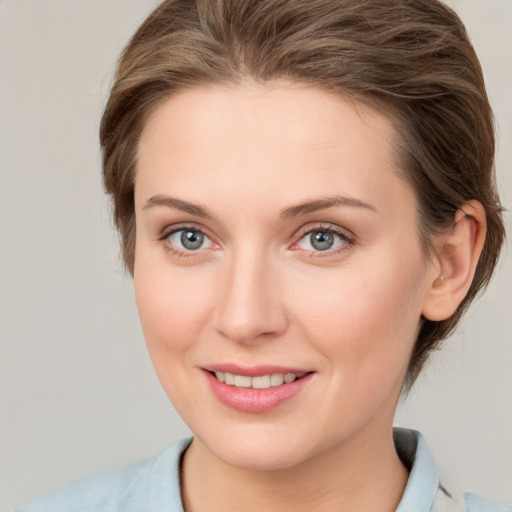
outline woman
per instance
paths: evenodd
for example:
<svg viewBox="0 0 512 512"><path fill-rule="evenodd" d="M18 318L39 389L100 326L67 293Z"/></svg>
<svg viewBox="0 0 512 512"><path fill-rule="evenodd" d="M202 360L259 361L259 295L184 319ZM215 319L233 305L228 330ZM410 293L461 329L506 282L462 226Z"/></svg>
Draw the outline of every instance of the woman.
<svg viewBox="0 0 512 512"><path fill-rule="evenodd" d="M141 26L122 55L101 128L105 188L113 199L115 220L122 237L124 261L134 278L137 304L149 352L164 389L195 437L175 444L160 457L65 487L22 510L230 510L241 506L247 510L456 510L459 505L440 484L437 470L421 434L391 427L400 392L409 390L433 350L452 332L464 311L492 276L504 235L493 172L494 144L492 118L478 61L456 14L435 0L393 2L318 0L305 2L220 0L191 2L166 0ZM511 510L470 494L464 497L467 510Z"/></svg>

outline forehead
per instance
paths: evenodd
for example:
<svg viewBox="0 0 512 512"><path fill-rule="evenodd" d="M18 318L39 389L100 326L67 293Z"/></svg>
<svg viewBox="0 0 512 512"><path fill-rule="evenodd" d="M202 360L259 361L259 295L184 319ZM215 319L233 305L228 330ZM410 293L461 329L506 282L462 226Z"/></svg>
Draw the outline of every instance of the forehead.
<svg viewBox="0 0 512 512"><path fill-rule="evenodd" d="M167 100L155 111L146 124L139 143L136 185L136 202L155 194L169 193L201 196L222 186L226 197L243 195L248 199L264 195L274 196L277 187L279 199L294 201L297 195L323 195L334 192L352 195L378 196L386 185L407 186L398 176L394 141L395 131L389 118L361 103L308 86L283 82L268 84L249 84L237 87L215 86L186 89Z"/></svg>
<svg viewBox="0 0 512 512"><path fill-rule="evenodd" d="M146 123L139 147L139 156L143 155L149 138L156 142L164 136L169 142L172 137L177 143L184 141L190 142L192 137L213 147L223 146L235 141L244 142L284 144L312 149L333 148L369 142L376 143L384 150L388 150L394 134L392 123L385 115L350 97L327 92L321 89L302 84L281 81L260 84L252 83L239 86L215 85L185 89L172 96L155 110Z"/></svg>

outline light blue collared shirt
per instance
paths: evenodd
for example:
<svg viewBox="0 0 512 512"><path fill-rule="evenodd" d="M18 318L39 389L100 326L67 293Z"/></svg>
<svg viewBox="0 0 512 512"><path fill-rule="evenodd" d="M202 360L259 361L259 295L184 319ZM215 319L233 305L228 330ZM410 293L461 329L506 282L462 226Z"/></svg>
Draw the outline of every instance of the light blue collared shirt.
<svg viewBox="0 0 512 512"><path fill-rule="evenodd" d="M185 439L175 443L160 455L128 466L66 484L49 494L21 508L16 512L184 512L180 491L180 465L182 456L193 439ZM438 468L422 435L418 431L396 428L393 433L397 451L403 462L410 467L410 474L406 488L396 512L450 512L458 510L456 504L440 489ZM512 507L492 502L474 494L466 493L464 497L465 512L512 512Z"/></svg>

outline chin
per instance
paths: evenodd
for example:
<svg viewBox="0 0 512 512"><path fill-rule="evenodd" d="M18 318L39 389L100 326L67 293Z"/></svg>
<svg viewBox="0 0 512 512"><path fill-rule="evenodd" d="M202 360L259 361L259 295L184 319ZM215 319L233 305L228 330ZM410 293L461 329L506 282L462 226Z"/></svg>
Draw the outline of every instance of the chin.
<svg viewBox="0 0 512 512"><path fill-rule="evenodd" d="M235 444L228 447L224 450L221 449L214 453L218 458L228 465L242 469L257 471L267 471L288 469L296 466L308 458L303 449L300 451L292 449L288 446L270 446L265 449L252 445L253 446Z"/></svg>
<svg viewBox="0 0 512 512"><path fill-rule="evenodd" d="M289 432L279 432L274 428L267 431L261 426L257 429L239 429L235 432L224 431L221 435L213 432L208 433L204 436L197 436L200 441L210 452L224 463L234 467L250 470L262 471L286 469L296 466L315 455L315 446L307 442L309 436L290 436Z"/></svg>

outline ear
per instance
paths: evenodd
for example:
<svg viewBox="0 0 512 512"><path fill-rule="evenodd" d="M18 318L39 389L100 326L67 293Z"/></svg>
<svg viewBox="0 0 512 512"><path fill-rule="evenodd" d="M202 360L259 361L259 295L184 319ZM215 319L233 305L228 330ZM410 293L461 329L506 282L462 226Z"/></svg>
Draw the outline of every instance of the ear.
<svg viewBox="0 0 512 512"><path fill-rule="evenodd" d="M456 213L453 226L448 233L438 238L436 254L428 276L429 281L422 311L423 316L428 320L439 321L449 318L455 311L466 295L471 285L479 258L484 245L486 230L486 219L485 210L479 201L472 200L462 206Z"/></svg>

